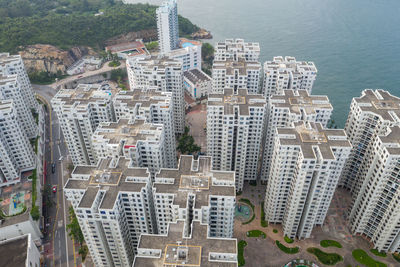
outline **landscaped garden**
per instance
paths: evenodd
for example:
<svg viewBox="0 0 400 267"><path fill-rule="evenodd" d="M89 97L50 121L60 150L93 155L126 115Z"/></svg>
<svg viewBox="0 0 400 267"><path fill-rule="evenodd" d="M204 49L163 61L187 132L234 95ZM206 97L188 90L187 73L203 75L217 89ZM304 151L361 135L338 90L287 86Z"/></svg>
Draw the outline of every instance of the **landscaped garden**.
<svg viewBox="0 0 400 267"><path fill-rule="evenodd" d="M243 225L251 223L255 218L255 213L254 208L256 207L252 204L250 200L244 198L240 198L242 199L238 199L240 200L238 201L246 204L251 207L252 212L252 216L248 221L242 222ZM242 204L238 204L240 208L240 206Z"/></svg>
<svg viewBox="0 0 400 267"><path fill-rule="evenodd" d="M287 247L281 243L277 240L276 239L276 244L278 248L282 250L284 252L288 254L295 254L299 252L299 247L292 247L294 248Z"/></svg>
<svg viewBox="0 0 400 267"><path fill-rule="evenodd" d="M263 232L259 230L251 230L246 233L247 237L259 237L266 238L266 234Z"/></svg>
<svg viewBox="0 0 400 267"><path fill-rule="evenodd" d="M316 256L320 262L326 265L334 265L341 261L343 261L343 257L340 255L336 253L327 253L317 248L311 247L312 248L308 248L307 251L308 252Z"/></svg>
<svg viewBox="0 0 400 267"><path fill-rule="evenodd" d="M361 249L355 249L357 250L353 250L352 254L356 261L367 266L368 267L386 267L387 265L381 262L375 260L367 254L368 253Z"/></svg>
<svg viewBox="0 0 400 267"><path fill-rule="evenodd" d="M239 266L243 266L245 264L244 255L244 249L247 245L247 242L243 240L242 240L238 242L238 264Z"/></svg>
<svg viewBox="0 0 400 267"><path fill-rule="evenodd" d="M329 247L333 247L342 248L342 246L338 241L332 240L322 240L320 243L321 246L325 248Z"/></svg>
<svg viewBox="0 0 400 267"><path fill-rule="evenodd" d="M278 230L277 229L273 229L273 233L278 233Z"/></svg>
<svg viewBox="0 0 400 267"><path fill-rule="evenodd" d="M289 244L293 243L294 241L294 240L290 238L286 235L284 237L285 242Z"/></svg>
<svg viewBox="0 0 400 267"><path fill-rule="evenodd" d="M392 255L395 260L399 262L400 262L400 254L398 253L393 253Z"/></svg>
<svg viewBox="0 0 400 267"><path fill-rule="evenodd" d="M264 204L264 202L262 202L261 205L261 226L264 227L268 227L268 223L265 219Z"/></svg>
<svg viewBox="0 0 400 267"><path fill-rule="evenodd" d="M384 252L380 252L379 250L375 249L371 249L370 252L377 256L381 257L385 257L388 255Z"/></svg>

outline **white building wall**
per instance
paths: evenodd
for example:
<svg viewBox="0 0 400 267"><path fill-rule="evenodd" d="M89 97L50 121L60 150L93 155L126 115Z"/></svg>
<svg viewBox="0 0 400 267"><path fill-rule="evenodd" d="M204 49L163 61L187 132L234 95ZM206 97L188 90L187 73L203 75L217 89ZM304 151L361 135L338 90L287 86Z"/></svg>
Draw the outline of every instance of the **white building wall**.
<svg viewBox="0 0 400 267"><path fill-rule="evenodd" d="M177 4L176 0L165 0L162 4L156 11L157 17L157 26L159 45L161 54L165 54L174 49L178 48L179 38L179 30L178 19Z"/></svg>

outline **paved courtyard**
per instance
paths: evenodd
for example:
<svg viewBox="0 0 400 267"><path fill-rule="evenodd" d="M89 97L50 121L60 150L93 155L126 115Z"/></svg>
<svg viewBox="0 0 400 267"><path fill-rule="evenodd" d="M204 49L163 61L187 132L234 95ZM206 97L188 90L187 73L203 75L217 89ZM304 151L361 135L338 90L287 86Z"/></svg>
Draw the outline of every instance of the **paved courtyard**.
<svg viewBox="0 0 400 267"><path fill-rule="evenodd" d="M190 128L190 130L189 134L192 135L197 145L201 146L201 152L206 152L206 132L205 130L207 113L205 104L199 104L190 109L190 110L186 115L186 120L187 124Z"/></svg>
<svg viewBox="0 0 400 267"><path fill-rule="evenodd" d="M238 240L244 240L249 244L245 247L244 254L246 263L245 266L274 267L280 267L294 259L306 259L314 262L319 266L328 266L321 263L311 254L305 250L310 247L317 247L327 252L334 252L342 255L345 260L334 266L348 267L346 266L364 266L354 260L352 256L352 250L360 248L368 252L370 256L379 261L387 264L388 267L400 266L389 253L386 258L378 257L368 251L373 247L368 241L361 237L351 235L345 222L347 213L347 209L350 202L350 197L347 191L339 188L335 194L324 225L321 227L315 227L310 239L300 241L296 240L293 244L287 244L283 238L281 225L270 225L265 228L261 227L261 207L260 203L264 200L265 185L252 186L245 182L244 193L237 197L237 201L241 198L248 198L255 206L255 210L256 218L249 224L245 225L239 220L235 220L234 235ZM300 246L300 251L296 254L291 255L283 252L275 245L275 240L279 240L283 244L288 247ZM343 247L342 249L331 247L327 248L323 248L319 246L320 241L325 239L331 239L339 241ZM267 233L267 239L247 237L245 232L256 229ZM273 229L277 229L279 233L273 233Z"/></svg>

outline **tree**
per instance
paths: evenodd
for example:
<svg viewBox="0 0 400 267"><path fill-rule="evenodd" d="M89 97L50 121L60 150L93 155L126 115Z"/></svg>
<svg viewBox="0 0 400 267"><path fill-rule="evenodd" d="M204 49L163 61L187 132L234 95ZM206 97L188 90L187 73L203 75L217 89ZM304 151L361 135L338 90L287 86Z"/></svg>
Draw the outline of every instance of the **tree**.
<svg viewBox="0 0 400 267"><path fill-rule="evenodd" d="M79 224L78 220L72 207L71 205L69 208L70 222L66 227L69 231L69 235L74 238L74 240L78 241L81 247L84 241L84 237Z"/></svg>
<svg viewBox="0 0 400 267"><path fill-rule="evenodd" d="M177 149L179 150L181 154L192 154L196 152L200 152L201 151L201 147L196 144L195 143L194 138L190 135L189 134L190 129L189 127L185 127L185 129L184 134L180 137L178 141L178 145Z"/></svg>

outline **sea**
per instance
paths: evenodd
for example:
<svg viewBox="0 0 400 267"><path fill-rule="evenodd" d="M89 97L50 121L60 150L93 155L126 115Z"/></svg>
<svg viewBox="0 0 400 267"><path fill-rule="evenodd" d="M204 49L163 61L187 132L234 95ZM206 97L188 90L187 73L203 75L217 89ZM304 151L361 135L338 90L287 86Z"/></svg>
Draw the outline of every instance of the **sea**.
<svg viewBox="0 0 400 267"><path fill-rule="evenodd" d="M298 60L315 62L318 71L318 75L313 88L313 95L328 95L334 109L332 117L339 128L344 127L352 97L359 96L362 90L379 88L387 90L400 97L400 0L178 0L178 13L186 17L199 26L212 32L213 39L208 41L213 44L226 38L240 38L246 41L259 42L261 49L260 61L272 60L273 56L294 56ZM162 0L148 0L138 1L134 2L146 2L152 4L160 4Z"/></svg>

